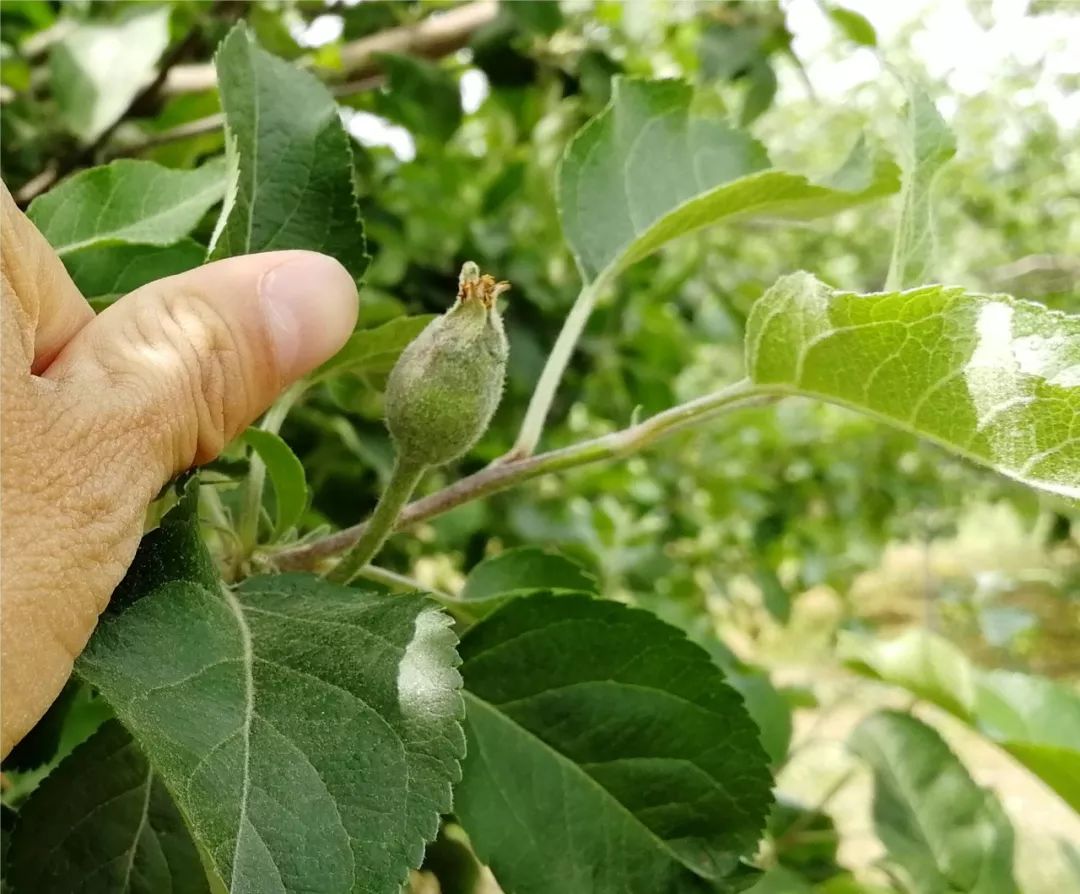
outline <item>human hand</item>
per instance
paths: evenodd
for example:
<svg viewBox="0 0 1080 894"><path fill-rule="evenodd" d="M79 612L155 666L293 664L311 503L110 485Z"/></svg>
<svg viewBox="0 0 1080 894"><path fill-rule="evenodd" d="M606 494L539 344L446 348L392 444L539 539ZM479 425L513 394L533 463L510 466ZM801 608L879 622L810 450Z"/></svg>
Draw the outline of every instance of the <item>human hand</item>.
<svg viewBox="0 0 1080 894"><path fill-rule="evenodd" d="M222 261L140 287L95 317L52 249L0 184L2 260L2 340L0 462L0 756L5 756L57 697L108 600L130 564L141 535L147 507L167 481L181 470L210 460L272 402L282 388L334 354L350 335L357 315L356 287L344 267L326 256L304 251L271 252Z"/></svg>

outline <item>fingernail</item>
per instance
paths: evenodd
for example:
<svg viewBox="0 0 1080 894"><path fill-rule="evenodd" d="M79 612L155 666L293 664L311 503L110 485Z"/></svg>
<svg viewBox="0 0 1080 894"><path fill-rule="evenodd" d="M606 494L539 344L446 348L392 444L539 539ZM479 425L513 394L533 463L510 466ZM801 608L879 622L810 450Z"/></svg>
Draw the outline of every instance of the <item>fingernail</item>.
<svg viewBox="0 0 1080 894"><path fill-rule="evenodd" d="M279 370L286 378L295 379L329 359L341 348L353 330L357 315L357 290L351 277L342 265L330 257L312 252L297 252L295 258L288 260L264 274L259 285L259 297L274 347Z"/></svg>

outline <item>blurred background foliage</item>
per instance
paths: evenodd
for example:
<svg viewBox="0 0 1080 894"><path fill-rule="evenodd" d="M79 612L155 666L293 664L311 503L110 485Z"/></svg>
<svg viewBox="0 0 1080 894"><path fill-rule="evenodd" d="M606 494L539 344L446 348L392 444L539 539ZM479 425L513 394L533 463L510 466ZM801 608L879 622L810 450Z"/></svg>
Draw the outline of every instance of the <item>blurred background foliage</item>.
<svg viewBox="0 0 1080 894"><path fill-rule="evenodd" d="M929 57L918 3L901 25L875 32L876 4L708 2L339 3L304 0L147 4L5 0L0 28L0 168L22 205L74 170L122 156L185 168L223 150L219 99L205 64L234 21L244 17L266 49L311 68L333 88L354 141L355 179L373 260L362 289L361 328L446 307L467 258L513 283L507 315L512 351L507 393L490 432L469 457L425 480L428 491L484 466L511 447L528 397L580 283L560 231L552 185L560 154L569 137L606 104L612 74L687 78L698 86L700 105L752 129L780 165L813 174L833 169L860 134L896 152L904 72L929 79L961 147L939 181L938 279L988 291L1002 290L1080 312L1080 118L1044 101L1048 91L1076 99L1080 69L1054 68L1028 44L1002 55L977 91L950 90L964 62ZM626 462L583 468L459 508L391 541L380 563L446 591L460 588L464 573L484 558L520 544L558 547L595 571L607 596L646 606L706 642L754 688L752 666L768 668L778 688L758 720L771 725L783 791L841 812L866 810L829 789L832 769L800 770L800 760L843 735L829 724L877 699L845 678L834 645L846 630L888 634L915 626L942 633L983 666L1035 671L1075 683L1080 668L1080 514L906 435L838 408L792 400L679 435ZM626 426L633 419L717 388L742 376L742 332L751 303L781 274L805 268L839 287L872 292L884 283L898 202L889 200L800 226L759 223L704 231L629 269L591 320L558 394L542 445L549 449ZM382 369L321 384L289 418L282 434L304 462L313 496L304 529L354 524L372 509L392 456L381 418ZM942 3L989 35L1018 15L1046 36L1077 34L1071 3ZM434 13L463 15L473 17L455 33L394 43L378 36L416 31ZM828 878L834 847L776 857L816 881ZM859 843L858 823L841 858L868 867L878 854ZM827 815L795 820L800 831L832 828ZM773 841L783 841L793 819L778 811ZM1041 868L1031 861L1028 891L1037 892ZM797 746L787 755L793 706ZM208 240L213 214L196 235Z"/></svg>

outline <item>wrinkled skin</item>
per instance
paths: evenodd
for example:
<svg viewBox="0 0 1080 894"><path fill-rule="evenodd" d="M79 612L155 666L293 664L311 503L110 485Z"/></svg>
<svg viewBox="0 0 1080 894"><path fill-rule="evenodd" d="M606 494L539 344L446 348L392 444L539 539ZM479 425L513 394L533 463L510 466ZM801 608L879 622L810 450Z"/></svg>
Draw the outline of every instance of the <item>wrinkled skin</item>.
<svg viewBox="0 0 1080 894"><path fill-rule="evenodd" d="M143 286L96 317L42 236L16 207L5 187L0 187L2 242L0 480L0 755L6 755L55 699L134 554L149 503L176 472L211 459L274 400L281 388L337 352L356 324L356 287L337 261L311 252L275 252L226 260Z"/></svg>

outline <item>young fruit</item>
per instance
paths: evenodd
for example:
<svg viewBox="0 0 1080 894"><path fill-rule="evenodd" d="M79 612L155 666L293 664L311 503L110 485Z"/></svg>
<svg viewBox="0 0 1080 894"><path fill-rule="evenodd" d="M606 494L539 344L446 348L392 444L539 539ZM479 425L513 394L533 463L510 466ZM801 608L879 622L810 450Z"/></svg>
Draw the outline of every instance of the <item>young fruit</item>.
<svg viewBox="0 0 1080 894"><path fill-rule="evenodd" d="M507 282L497 282L488 274L481 275L475 262L466 262L462 267L456 303L445 314L430 323L403 351L388 379L385 403L386 422L397 448L399 462L407 465L436 466L449 462L467 452L484 433L500 400L504 383L508 346L496 299L510 287Z"/></svg>

